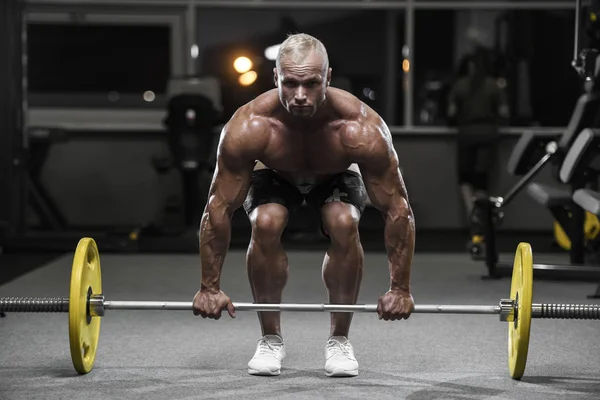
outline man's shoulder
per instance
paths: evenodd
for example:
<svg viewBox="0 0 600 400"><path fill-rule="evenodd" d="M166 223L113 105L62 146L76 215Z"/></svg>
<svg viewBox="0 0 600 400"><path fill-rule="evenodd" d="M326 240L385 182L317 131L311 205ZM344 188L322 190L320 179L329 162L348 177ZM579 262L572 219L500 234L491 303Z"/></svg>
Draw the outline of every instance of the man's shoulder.
<svg viewBox="0 0 600 400"><path fill-rule="evenodd" d="M234 113L226 125L226 128L233 128L238 131L242 128L245 130L254 130L264 128L267 119L271 117L275 112L279 104L278 96L276 91L270 90L263 93L252 100L239 107Z"/></svg>
<svg viewBox="0 0 600 400"><path fill-rule="evenodd" d="M268 117L272 115L278 108L280 104L279 96L277 90L278 89L271 89L259 95L249 102L245 104L246 109L254 116L259 117Z"/></svg>
<svg viewBox="0 0 600 400"><path fill-rule="evenodd" d="M351 93L345 90L333 87L329 87L327 95L337 112L343 115L353 115L359 112L364 105L364 103L357 97Z"/></svg>
<svg viewBox="0 0 600 400"><path fill-rule="evenodd" d="M341 89L331 88L328 92L328 97L335 116L345 126L351 130L365 125L371 123L374 119L378 119L380 115L367 104L353 94Z"/></svg>
<svg viewBox="0 0 600 400"><path fill-rule="evenodd" d="M350 147L362 148L366 144L380 141L388 132L388 128L382 117L372 108L367 104L348 92L342 91L336 94L339 96L339 111L341 115L343 123L342 135L341 136L342 143Z"/></svg>
<svg viewBox="0 0 600 400"><path fill-rule="evenodd" d="M221 135L220 143L221 153L224 155L233 155L244 158L247 156L252 158L258 156L268 141L270 130L269 116L272 112L271 106L273 93L266 92L238 108L223 128Z"/></svg>

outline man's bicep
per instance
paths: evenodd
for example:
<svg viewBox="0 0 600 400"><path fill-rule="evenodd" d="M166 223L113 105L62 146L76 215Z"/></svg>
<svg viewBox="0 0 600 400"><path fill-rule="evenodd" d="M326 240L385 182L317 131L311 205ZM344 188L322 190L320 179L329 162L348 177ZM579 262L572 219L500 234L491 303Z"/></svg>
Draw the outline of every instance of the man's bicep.
<svg viewBox="0 0 600 400"><path fill-rule="evenodd" d="M216 202L223 206L225 206L233 211L241 206L247 194L251 181L253 164L248 164L244 166L237 165L233 167L225 162L218 162L211 186L209 197L209 202Z"/></svg>
<svg viewBox="0 0 600 400"><path fill-rule="evenodd" d="M408 197L405 185L401 174L398 168L391 166L384 171L371 171L366 167L361 167L361 172L363 172L363 177L369 198L372 204L383 213L395 207L408 207Z"/></svg>
<svg viewBox="0 0 600 400"><path fill-rule="evenodd" d="M254 161L247 155L242 146L237 146L229 140L227 139L221 141L218 151L216 167L209 193L209 204L213 203L214 206L224 206L232 212L243 204L251 182L252 173L254 165Z"/></svg>
<svg viewBox="0 0 600 400"><path fill-rule="evenodd" d="M399 161L390 139L388 143L381 143L371 148L375 150L366 156L359 165L370 201L377 208L382 211L388 210L397 206L408 207L408 196L402 175L399 168Z"/></svg>

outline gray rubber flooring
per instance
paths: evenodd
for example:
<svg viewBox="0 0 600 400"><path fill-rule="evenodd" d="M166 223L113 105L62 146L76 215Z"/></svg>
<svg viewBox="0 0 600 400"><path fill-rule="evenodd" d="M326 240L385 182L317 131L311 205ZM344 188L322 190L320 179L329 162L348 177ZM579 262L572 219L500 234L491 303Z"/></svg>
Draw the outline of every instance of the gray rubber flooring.
<svg viewBox="0 0 600 400"><path fill-rule="evenodd" d="M521 381L513 381L508 375L507 326L494 315L447 315L413 314L408 321L385 322L378 320L376 314L355 314L350 336L360 365L360 376L351 378L328 378L324 376L324 347L329 327L329 313L286 313L281 320L288 353L279 377L255 377L247 374L247 363L253 354L260 331L255 312L239 312L236 319L225 317L218 321L204 320L186 311L108 311L102 322L100 341L94 371L82 377L74 372L69 355L67 314L11 314L0 320L0 399L145 399L338 399L600 399L600 326L598 321L533 320L527 368ZM104 294L108 300L150 300L191 301L200 280L199 257L194 255L108 255L102 256ZM417 304L471 304L494 305L502 298L509 297L510 279L481 280L484 268L463 254L439 254L417 253L413 264L412 289ZM289 252L290 275L283 302L308 303L326 303L326 293L321 280L322 251ZM64 256L0 287L0 296L68 296L71 256ZM587 303L586 295L595 291L596 283L536 281L534 285L534 302ZM366 252L360 303L375 303L388 286L387 260L384 253ZM222 277L222 288L237 302L252 301L244 265L245 252L233 251L228 254ZM535 262L551 261L553 256L536 256Z"/></svg>

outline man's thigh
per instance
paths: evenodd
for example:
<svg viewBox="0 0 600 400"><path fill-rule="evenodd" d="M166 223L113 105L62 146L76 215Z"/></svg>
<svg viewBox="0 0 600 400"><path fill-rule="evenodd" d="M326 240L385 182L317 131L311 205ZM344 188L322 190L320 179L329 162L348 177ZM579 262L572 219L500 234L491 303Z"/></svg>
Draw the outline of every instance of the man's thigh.
<svg viewBox="0 0 600 400"><path fill-rule="evenodd" d="M313 208L320 211L324 205L334 202L341 202L355 206L360 215L365 210L368 197L364 183L360 174L349 170L337 175L326 181L321 183L311 190L306 199L308 205ZM328 236L323 229L323 224L321 224L321 228L324 234Z"/></svg>

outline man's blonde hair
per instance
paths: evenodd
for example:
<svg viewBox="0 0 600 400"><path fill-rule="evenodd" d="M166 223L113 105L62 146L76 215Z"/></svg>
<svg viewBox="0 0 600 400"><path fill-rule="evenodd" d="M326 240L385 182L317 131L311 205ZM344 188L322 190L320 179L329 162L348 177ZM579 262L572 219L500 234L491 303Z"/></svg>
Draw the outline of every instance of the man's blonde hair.
<svg viewBox="0 0 600 400"><path fill-rule="evenodd" d="M320 54L323 58L324 65L323 66L325 73L328 71L329 65L328 55L325 47L321 41L310 35L302 33L290 34L280 46L276 60L276 67L278 72L281 72L281 63L283 59L292 59L293 62L298 62L311 52L315 51Z"/></svg>

